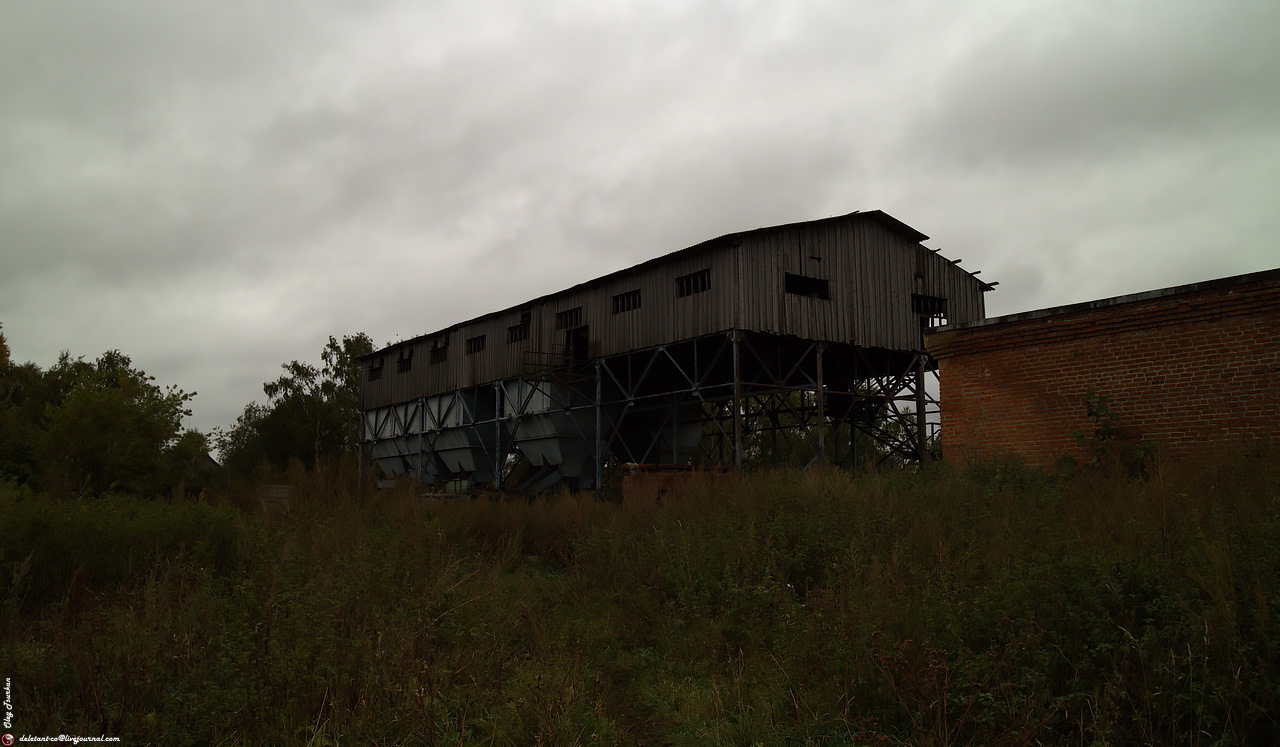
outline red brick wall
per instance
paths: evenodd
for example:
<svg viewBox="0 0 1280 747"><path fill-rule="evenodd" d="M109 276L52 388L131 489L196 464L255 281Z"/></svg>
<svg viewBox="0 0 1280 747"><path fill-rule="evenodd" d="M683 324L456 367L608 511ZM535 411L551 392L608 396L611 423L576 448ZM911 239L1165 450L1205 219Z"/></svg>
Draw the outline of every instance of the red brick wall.
<svg viewBox="0 0 1280 747"><path fill-rule="evenodd" d="M1117 425L1134 438L1160 441L1176 454L1206 453L1237 444L1280 443L1280 270L1251 276L1248 282L1203 284L1191 291L1091 308L1072 307L1036 318L1016 319L929 335L926 345L940 364L943 454L950 461L1015 454L1033 463L1050 463L1061 455L1086 456L1073 434L1093 435L1097 425L1086 414L1086 393L1091 386L1108 400Z"/></svg>

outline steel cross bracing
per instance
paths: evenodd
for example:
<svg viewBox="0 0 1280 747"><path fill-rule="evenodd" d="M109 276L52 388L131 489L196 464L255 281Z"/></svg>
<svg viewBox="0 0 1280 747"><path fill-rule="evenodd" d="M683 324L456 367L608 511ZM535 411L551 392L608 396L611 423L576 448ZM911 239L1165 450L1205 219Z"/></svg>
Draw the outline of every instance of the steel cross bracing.
<svg viewBox="0 0 1280 747"><path fill-rule="evenodd" d="M921 352L862 348L737 330L581 362L562 359L559 367L540 361L527 375L363 412L362 437L367 453L392 475L410 474L432 483L456 480L535 492L562 484L575 489L602 486L611 467L625 462L731 464L740 468L768 464L856 464L866 460L912 462L929 459L936 439L939 404L928 383L937 375L932 361Z"/></svg>

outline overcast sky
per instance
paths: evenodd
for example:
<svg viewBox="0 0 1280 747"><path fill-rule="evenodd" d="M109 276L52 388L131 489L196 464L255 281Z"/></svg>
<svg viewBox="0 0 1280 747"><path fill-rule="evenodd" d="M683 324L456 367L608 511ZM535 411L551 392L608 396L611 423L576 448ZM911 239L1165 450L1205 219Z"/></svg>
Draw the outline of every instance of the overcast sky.
<svg viewBox="0 0 1280 747"><path fill-rule="evenodd" d="M445 327L725 233L878 208L933 237L928 244L1001 285L986 297L990 316L1280 267L1280 4L1272 0L1147 0L1135 2L700 1L462 2L319 0L0 0L0 318L16 359L48 366L62 349L91 358L118 347L161 383L197 392L191 426L227 426L286 360L317 360L327 336L367 331L379 344Z"/></svg>

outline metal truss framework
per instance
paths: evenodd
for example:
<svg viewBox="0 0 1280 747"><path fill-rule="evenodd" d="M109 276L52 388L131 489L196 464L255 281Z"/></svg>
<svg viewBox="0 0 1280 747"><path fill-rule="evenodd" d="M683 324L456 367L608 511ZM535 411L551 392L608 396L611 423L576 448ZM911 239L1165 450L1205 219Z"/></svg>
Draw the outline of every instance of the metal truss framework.
<svg viewBox="0 0 1280 747"><path fill-rule="evenodd" d="M535 494L561 483L572 489L600 488L612 466L622 463L688 463L732 465L739 470L760 465L858 464L865 461L919 462L931 459L941 406L928 385L937 368L924 352L874 349L735 330L578 363L564 361L558 366L541 365L525 376L364 412L362 435L367 451L393 474L411 473L432 483L456 478ZM560 444L555 461L535 463L521 444L546 429L546 417L555 416L555 429L547 438ZM461 448L467 458L449 460L443 456Z"/></svg>

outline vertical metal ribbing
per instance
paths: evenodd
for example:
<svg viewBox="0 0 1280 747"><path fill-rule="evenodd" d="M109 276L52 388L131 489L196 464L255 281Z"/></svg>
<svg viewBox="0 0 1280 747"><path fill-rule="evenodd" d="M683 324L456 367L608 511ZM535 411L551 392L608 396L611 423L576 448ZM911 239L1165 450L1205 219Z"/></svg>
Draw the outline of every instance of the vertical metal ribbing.
<svg viewBox="0 0 1280 747"><path fill-rule="evenodd" d="M732 347L733 379L733 418L734 458L735 470L741 472L743 464L743 434L742 411L742 395L740 357L740 342L738 330L733 330L731 333Z"/></svg>

